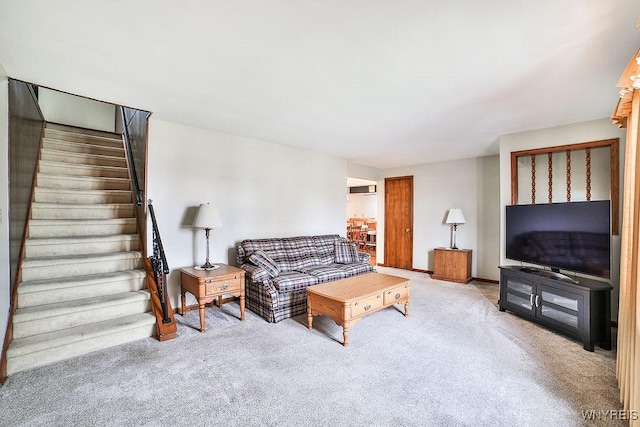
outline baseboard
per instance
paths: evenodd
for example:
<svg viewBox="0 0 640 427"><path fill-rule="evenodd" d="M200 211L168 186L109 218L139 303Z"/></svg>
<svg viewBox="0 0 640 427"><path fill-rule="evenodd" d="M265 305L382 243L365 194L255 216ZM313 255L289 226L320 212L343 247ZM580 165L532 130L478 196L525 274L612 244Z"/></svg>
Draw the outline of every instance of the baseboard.
<svg viewBox="0 0 640 427"><path fill-rule="evenodd" d="M473 277L471 281L476 281L494 284L499 284L499 280L481 278L477 277ZM428 270L414 268L410 268L412 269L409 271L413 271L427 274L432 275L434 271ZM385 267L387 266L382 263L378 263L377 266Z"/></svg>
<svg viewBox="0 0 640 427"><path fill-rule="evenodd" d="M477 281L482 282L494 284L499 284L499 280L481 278L475 277L473 277L472 281Z"/></svg>
<svg viewBox="0 0 640 427"><path fill-rule="evenodd" d="M408 271L412 271L419 272L429 274L433 274L433 271L420 269L412 268ZM375 265L383 267L389 267L383 263L378 263Z"/></svg>

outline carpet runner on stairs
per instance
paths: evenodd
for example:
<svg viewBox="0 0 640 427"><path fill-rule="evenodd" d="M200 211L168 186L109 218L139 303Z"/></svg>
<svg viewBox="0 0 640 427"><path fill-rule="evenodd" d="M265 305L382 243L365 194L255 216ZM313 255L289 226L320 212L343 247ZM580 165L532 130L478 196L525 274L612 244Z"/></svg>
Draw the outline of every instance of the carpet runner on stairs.
<svg viewBox="0 0 640 427"><path fill-rule="evenodd" d="M155 332L155 318L151 312L150 296L146 288L129 178L121 135L47 124L38 169L22 269L22 281L18 286L18 304L13 319L13 340L7 352L7 373L11 374L93 351L152 336Z"/></svg>

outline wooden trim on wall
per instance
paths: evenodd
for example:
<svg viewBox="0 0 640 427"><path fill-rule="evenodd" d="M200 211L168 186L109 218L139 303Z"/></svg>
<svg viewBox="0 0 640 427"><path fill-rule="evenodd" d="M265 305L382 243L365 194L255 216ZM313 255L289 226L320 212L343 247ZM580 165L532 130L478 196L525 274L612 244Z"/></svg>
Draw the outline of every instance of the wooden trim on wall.
<svg viewBox="0 0 640 427"><path fill-rule="evenodd" d="M606 147L610 147L610 190L611 212L611 219L612 235L619 235L619 199L620 193L619 187L620 183L619 170L619 138L602 140L541 148L511 152L511 205L518 205L518 172L517 163L519 157L530 156L541 154L546 154L549 156L556 152L563 152Z"/></svg>
<svg viewBox="0 0 640 427"><path fill-rule="evenodd" d="M18 286L22 280L22 262L25 257L25 243L28 236L33 199L37 176L37 170L41 155L44 136L45 122L38 104L38 100L29 84L19 80L9 79L9 162L13 154L18 153L17 158L28 159L29 167L25 167L21 162L11 165L9 172L9 192L23 195L19 204L26 203L26 210L16 209L20 222L24 221L21 229L17 234L10 225L9 238L9 264L10 269L9 298L9 310L7 314L7 325L4 336L0 357L0 386L7 380L7 351L13 339L13 317L18 307ZM6 214L7 221L11 224L16 231L21 227L15 225L12 205L16 202L9 197L9 209ZM15 261L13 255L13 241L17 242L19 234L20 244ZM30 187L27 192L20 177L31 177ZM34 138L28 129L39 129L39 136ZM12 171L20 171L16 181ZM24 91L17 88L28 88L28 95L24 95ZM24 103L28 104L30 111L23 109ZM23 124L28 122L29 126ZM20 150L15 149L20 146ZM24 149L28 151L19 151Z"/></svg>
<svg viewBox="0 0 640 427"><path fill-rule="evenodd" d="M513 157L514 155L518 157L534 154L543 154L567 151L568 150L583 150L586 148L593 148L606 147L618 143L619 139L617 138L611 139L594 141L564 145L525 150L517 151L511 153Z"/></svg>
<svg viewBox="0 0 640 427"><path fill-rule="evenodd" d="M517 166L518 156L518 152L512 152L511 155L511 205L518 205L518 170Z"/></svg>
<svg viewBox="0 0 640 427"><path fill-rule="evenodd" d="M611 168L610 166L611 192L610 196L611 200L612 220L612 234L617 235L619 234L619 198L620 194L619 185L620 180L619 177L619 139L612 139L610 147L610 160Z"/></svg>
<svg viewBox="0 0 640 427"><path fill-rule="evenodd" d="M482 278L478 277L472 277L472 281L477 281L487 283L495 284L499 284L498 280ZM434 271L421 269L413 268L410 270L413 271L427 274L432 275ZM379 266L383 266L382 264L378 264Z"/></svg>
<svg viewBox="0 0 640 427"><path fill-rule="evenodd" d="M493 284L499 284L499 280L490 279L475 277L474 278L473 276L472 281L476 281Z"/></svg>

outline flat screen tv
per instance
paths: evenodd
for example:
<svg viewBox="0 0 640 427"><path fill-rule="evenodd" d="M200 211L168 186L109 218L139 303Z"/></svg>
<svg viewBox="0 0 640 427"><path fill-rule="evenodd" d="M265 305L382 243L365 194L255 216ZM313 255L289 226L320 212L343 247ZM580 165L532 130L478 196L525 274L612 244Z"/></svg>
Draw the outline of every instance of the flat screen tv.
<svg viewBox="0 0 640 427"><path fill-rule="evenodd" d="M611 241L610 214L610 200L600 201L515 205L506 207L506 258L513 260L549 267L553 271L566 270L610 279L610 245Z"/></svg>

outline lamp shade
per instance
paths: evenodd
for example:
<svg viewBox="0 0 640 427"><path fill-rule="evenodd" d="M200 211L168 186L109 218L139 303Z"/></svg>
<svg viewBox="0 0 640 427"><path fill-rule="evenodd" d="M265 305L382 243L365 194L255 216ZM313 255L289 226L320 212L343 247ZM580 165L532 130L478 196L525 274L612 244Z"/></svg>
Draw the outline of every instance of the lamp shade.
<svg viewBox="0 0 640 427"><path fill-rule="evenodd" d="M222 223L220 214L218 208L210 203L200 205L193 224L193 228L217 228L222 227Z"/></svg>
<svg viewBox="0 0 640 427"><path fill-rule="evenodd" d="M463 224L466 222L465 218L461 209L455 208L449 210L446 220L447 225L448 224Z"/></svg>

